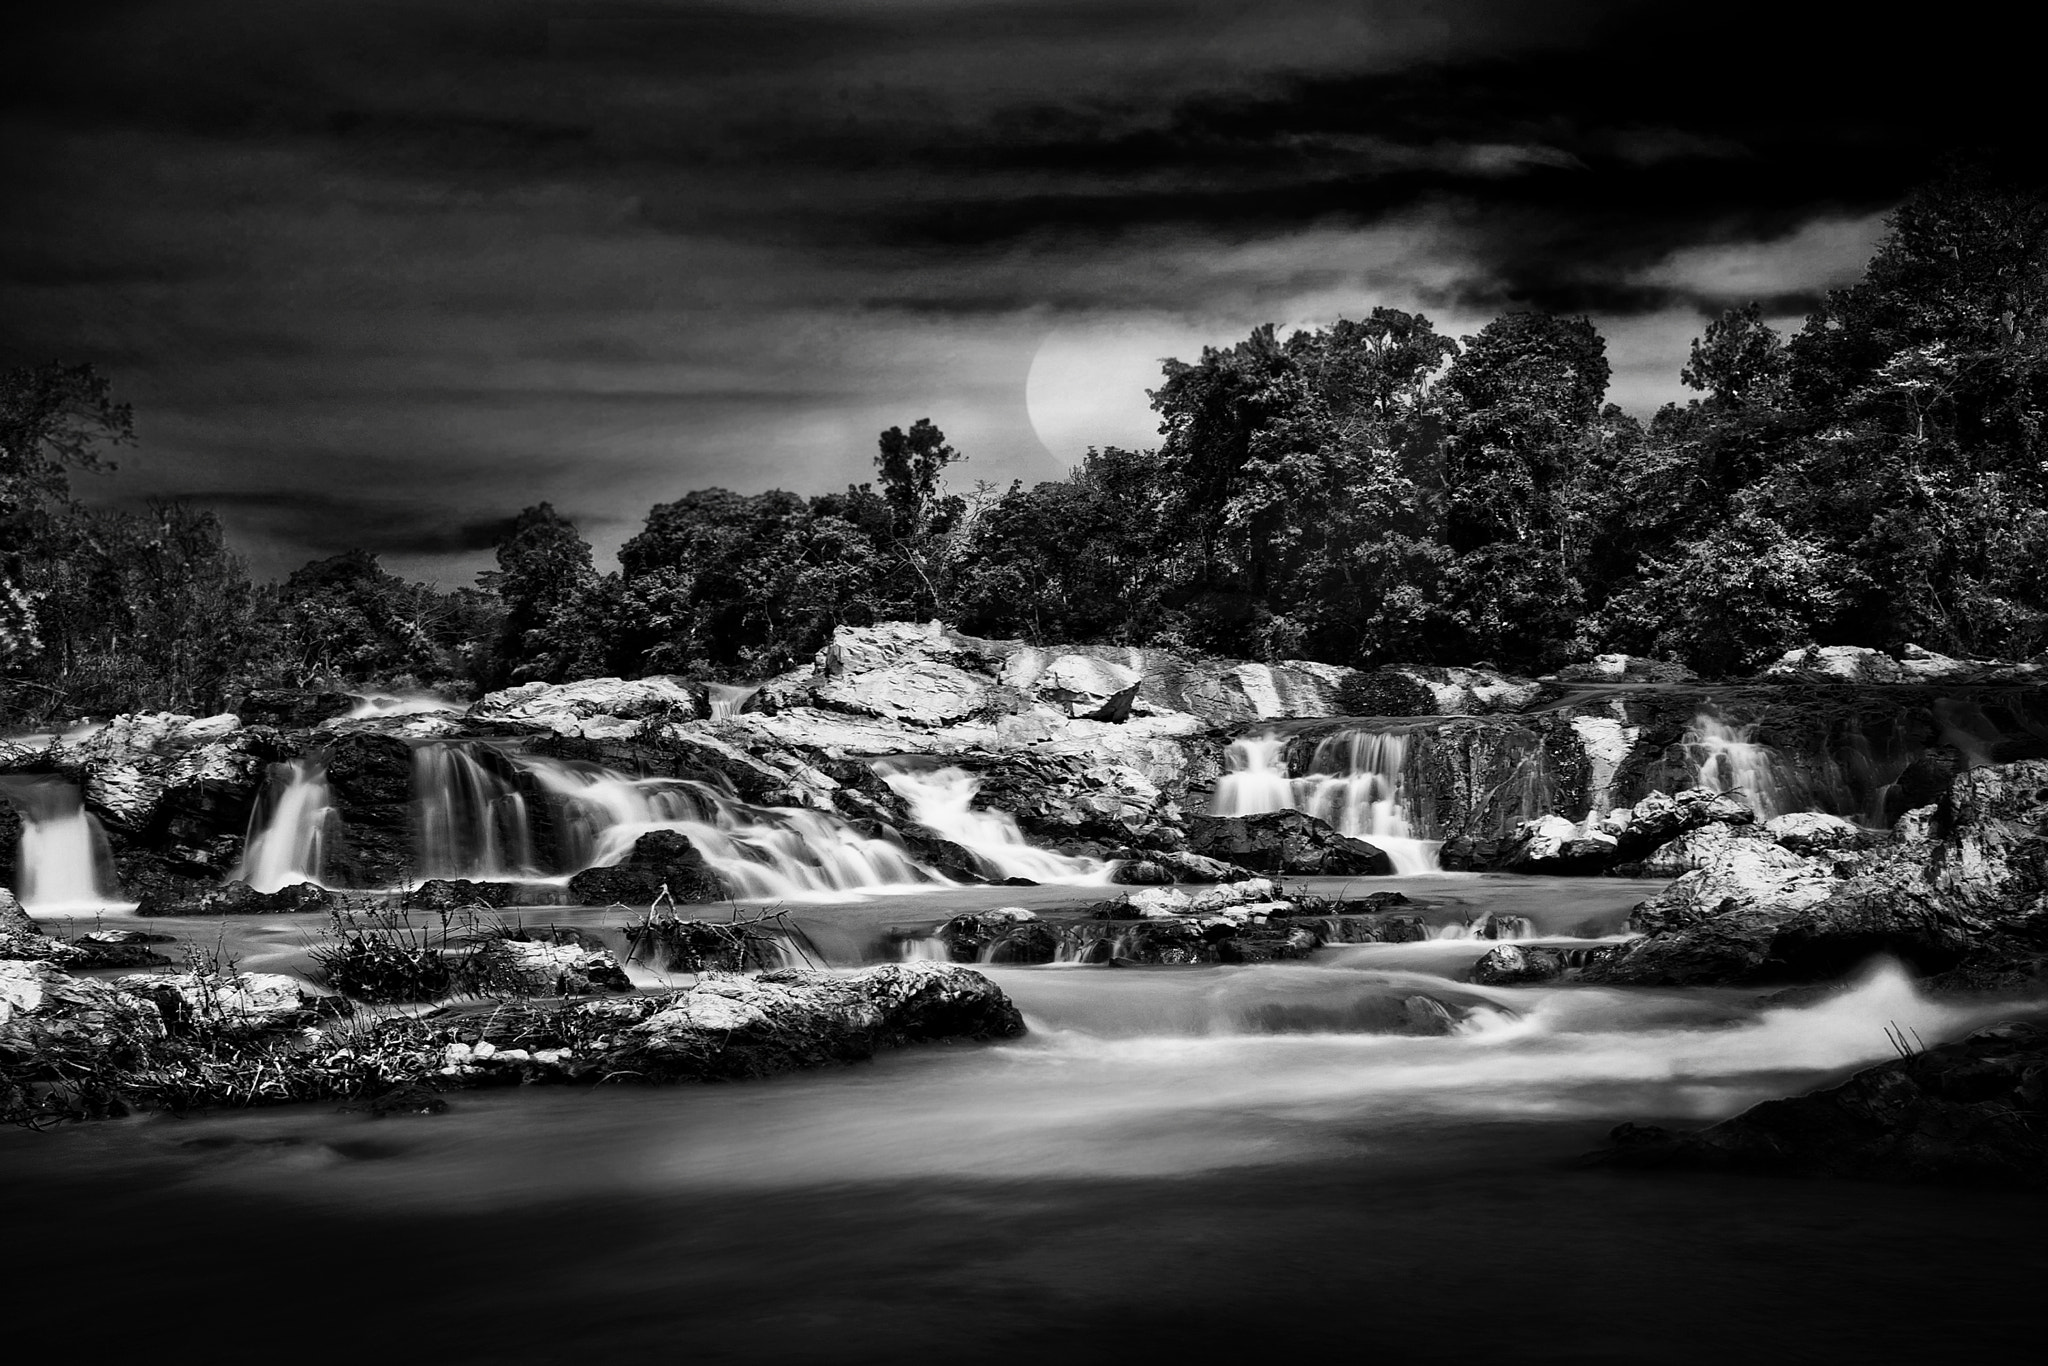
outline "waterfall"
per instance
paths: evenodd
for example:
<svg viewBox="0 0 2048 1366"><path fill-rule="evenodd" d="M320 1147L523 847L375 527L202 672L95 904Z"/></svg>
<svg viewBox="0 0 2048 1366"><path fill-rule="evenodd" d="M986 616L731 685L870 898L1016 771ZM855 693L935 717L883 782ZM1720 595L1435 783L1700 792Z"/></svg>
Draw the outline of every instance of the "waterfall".
<svg viewBox="0 0 2048 1366"><path fill-rule="evenodd" d="M952 884L916 862L899 844L869 836L832 814L807 809L752 806L705 783L676 779L634 779L597 765L518 755L514 760L551 797L565 866L572 869L613 864L627 859L640 835L663 828L685 834L740 899L821 899L855 891Z"/></svg>
<svg viewBox="0 0 2048 1366"><path fill-rule="evenodd" d="M741 685L718 683L708 683L707 687L712 719L717 720L729 719L740 715L749 700L760 691L760 685Z"/></svg>
<svg viewBox="0 0 2048 1366"><path fill-rule="evenodd" d="M1680 741L1696 766L1693 786L1745 796L1762 820L1807 806L1797 791L1800 785L1775 750L1755 742L1756 723L1732 725L1710 712L1698 713Z"/></svg>
<svg viewBox="0 0 2048 1366"><path fill-rule="evenodd" d="M1240 738L1225 750L1226 771L1218 783L1211 814L1240 816L1296 808L1326 821L1341 833L1368 841L1387 853L1397 874L1412 875L1440 871L1438 856L1442 841L1419 836L1411 825L1402 789L1410 739L1405 733L1350 729L1324 739L1316 746L1307 775L1288 776L1285 738L1269 732Z"/></svg>
<svg viewBox="0 0 2048 1366"><path fill-rule="evenodd" d="M111 850L98 820L84 809L79 789L70 782L52 778L12 776L0 781L0 791L21 810L24 820L19 852L21 902L30 911L74 911L103 909L115 903L106 889L114 884Z"/></svg>
<svg viewBox="0 0 2048 1366"><path fill-rule="evenodd" d="M1101 860L1072 857L1033 847L1026 842L1014 818L1005 812L974 809L971 804L980 782L962 769L949 767L922 770L884 763L876 767L886 783L907 802L915 819L949 841L969 849L995 878L1025 878L1037 883L1098 884L1107 883L1113 866Z"/></svg>
<svg viewBox="0 0 2048 1366"><path fill-rule="evenodd" d="M260 892L271 893L287 886L321 881L328 835L339 819L326 778L325 760L301 759L270 766L267 786L251 814L243 857L235 876Z"/></svg>
<svg viewBox="0 0 2048 1366"><path fill-rule="evenodd" d="M525 878L535 874L529 814L525 798L493 748L469 742L423 743L413 750L413 770L419 858L422 876L494 880Z"/></svg>

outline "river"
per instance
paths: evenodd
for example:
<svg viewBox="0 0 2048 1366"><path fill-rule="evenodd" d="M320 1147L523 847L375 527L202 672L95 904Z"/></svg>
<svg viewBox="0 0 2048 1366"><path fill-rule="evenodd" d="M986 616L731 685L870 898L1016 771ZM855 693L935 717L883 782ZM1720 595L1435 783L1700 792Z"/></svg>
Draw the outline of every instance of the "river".
<svg viewBox="0 0 2048 1366"><path fill-rule="evenodd" d="M658 1359L794 1361L1113 1361L1286 1352L1528 1362L1926 1361L2034 1342L2043 1200L1998 1193L1733 1177L1622 1173L1578 1163L1620 1119L1703 1123L1890 1056L1889 1023L1933 1043L2035 1006L1935 1004L1882 963L1838 995L1770 1002L1754 992L1480 988L1456 980L1486 946L1465 938L1326 949L1307 962L1230 968L988 967L1031 1025L1016 1043L903 1049L869 1065L730 1086L464 1092L440 1116L381 1119L318 1107L121 1121L0 1135L11 1232L5 1277L16 1315L91 1353L182 1351L216 1360L568 1361L642 1352ZM1408 890L1438 925L1510 910L1556 938L1612 933L1644 883L1441 876L1371 881ZM976 907L1084 900L1073 888L987 888L798 908L811 937L837 962L873 958L885 932ZM254 916L226 922L152 922L271 971L299 966L318 919ZM1412 994L1442 999L1464 1017L1448 1037L1392 1033Z"/></svg>

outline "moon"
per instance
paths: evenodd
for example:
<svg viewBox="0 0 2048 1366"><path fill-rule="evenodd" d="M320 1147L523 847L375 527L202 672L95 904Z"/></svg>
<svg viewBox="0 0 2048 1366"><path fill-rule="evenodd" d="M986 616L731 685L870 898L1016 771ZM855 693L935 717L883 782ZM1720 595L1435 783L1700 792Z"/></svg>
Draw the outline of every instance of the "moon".
<svg viewBox="0 0 2048 1366"><path fill-rule="evenodd" d="M1161 319L1138 318L1059 326L1042 340L1031 363L1026 382L1026 404L1030 423L1044 448L1064 464L1076 464L1090 446L1150 447L1158 444L1158 421L1146 394L1161 383L1160 363L1167 356L1197 356L1206 337L1190 329Z"/></svg>

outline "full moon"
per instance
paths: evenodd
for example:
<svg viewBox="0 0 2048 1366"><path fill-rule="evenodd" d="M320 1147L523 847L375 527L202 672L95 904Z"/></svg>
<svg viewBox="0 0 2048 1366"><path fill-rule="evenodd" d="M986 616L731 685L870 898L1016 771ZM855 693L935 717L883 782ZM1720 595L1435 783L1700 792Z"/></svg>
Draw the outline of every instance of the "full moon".
<svg viewBox="0 0 2048 1366"><path fill-rule="evenodd" d="M1209 337L1162 319L1135 319L1062 326L1045 337L1034 356L1026 382L1027 411L1036 436L1049 453L1066 464L1076 463L1090 446L1150 447L1158 443L1158 419L1149 406L1147 391L1160 385L1160 361L1171 356L1194 358Z"/></svg>

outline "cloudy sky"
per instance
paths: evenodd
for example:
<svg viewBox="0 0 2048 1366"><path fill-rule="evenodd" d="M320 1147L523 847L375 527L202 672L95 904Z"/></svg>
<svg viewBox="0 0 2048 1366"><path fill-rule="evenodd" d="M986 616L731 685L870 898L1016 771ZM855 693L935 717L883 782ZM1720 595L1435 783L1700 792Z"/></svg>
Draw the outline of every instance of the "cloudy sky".
<svg viewBox="0 0 2048 1366"><path fill-rule="evenodd" d="M1089 444L1151 444L1158 358L1232 341L1260 322L1313 325L1382 304L1421 309L1460 336L1509 308L1587 313L1609 338L1614 400L1643 413L1682 393L1674 376L1705 317L1750 299L1795 322L1823 289L1854 281L1888 209L1950 149L2004 135L2028 46L1970 5L1888 28L1869 7L1814 35L1791 18L1819 7L1595 3L1170 3L1166 0L316 0L70 0L9 34L0 71L0 365L91 359L135 406L142 442L81 491L103 503L174 493L216 505L260 575L359 544L399 571L453 585L485 563L495 524L527 503L551 500L609 553L654 503L702 486L819 492L870 476L876 432L929 414L970 457L961 481L1053 478Z"/></svg>

